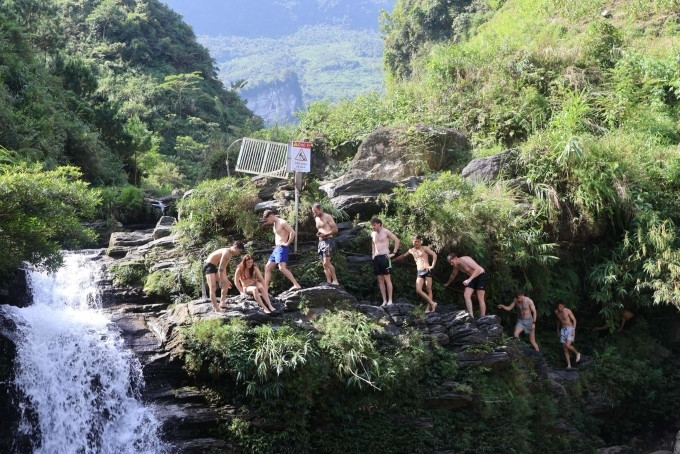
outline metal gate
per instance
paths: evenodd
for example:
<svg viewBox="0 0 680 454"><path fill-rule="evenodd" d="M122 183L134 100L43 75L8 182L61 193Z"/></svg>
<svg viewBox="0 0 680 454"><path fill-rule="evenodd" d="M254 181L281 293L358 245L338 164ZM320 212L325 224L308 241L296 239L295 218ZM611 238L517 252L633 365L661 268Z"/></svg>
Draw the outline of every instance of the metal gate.
<svg viewBox="0 0 680 454"><path fill-rule="evenodd" d="M288 145L284 143L273 142L264 140L248 138L243 138L235 170L241 172L284 179L288 178L287 166L288 150Z"/></svg>

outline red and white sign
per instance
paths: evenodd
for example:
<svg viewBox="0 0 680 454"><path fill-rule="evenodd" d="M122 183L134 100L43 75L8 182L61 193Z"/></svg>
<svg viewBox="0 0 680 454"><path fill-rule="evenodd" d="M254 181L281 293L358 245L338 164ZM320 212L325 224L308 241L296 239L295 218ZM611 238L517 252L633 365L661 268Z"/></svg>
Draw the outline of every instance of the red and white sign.
<svg viewBox="0 0 680 454"><path fill-rule="evenodd" d="M312 144L309 142L293 141L288 148L288 171L291 172L297 171L298 172L311 172L311 150Z"/></svg>

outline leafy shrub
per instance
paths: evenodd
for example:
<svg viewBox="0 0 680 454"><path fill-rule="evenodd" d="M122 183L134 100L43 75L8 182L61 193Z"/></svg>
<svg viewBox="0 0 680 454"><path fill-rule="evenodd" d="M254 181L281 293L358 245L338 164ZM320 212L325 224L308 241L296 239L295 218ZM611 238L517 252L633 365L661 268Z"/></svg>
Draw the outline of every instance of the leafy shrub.
<svg viewBox="0 0 680 454"><path fill-rule="evenodd" d="M88 189L87 184L80 179L82 175L75 167L59 167L53 170L45 171L40 165L2 165L0 168L0 249L4 252L0 258L0 277L14 271L24 260L36 266L53 269L61 263L61 249L93 244L95 237L95 233L82 225L80 220L93 218L100 193Z"/></svg>
<svg viewBox="0 0 680 454"><path fill-rule="evenodd" d="M114 284L125 286L134 286L141 287L146 280L148 273L146 266L141 262L124 262L115 264L108 269L114 276Z"/></svg>
<svg viewBox="0 0 680 454"><path fill-rule="evenodd" d="M112 218L124 224L131 223L142 222L146 216L144 200L142 190L131 185L128 185L121 188L113 187L102 188L101 192L102 196L102 202L100 209L99 216L104 219L108 219Z"/></svg>
<svg viewBox="0 0 680 454"><path fill-rule="evenodd" d="M609 22L604 20L595 21L590 24L585 35L584 51L587 64L608 68L613 67L620 53L622 42L619 30Z"/></svg>
<svg viewBox="0 0 680 454"><path fill-rule="evenodd" d="M226 237L230 235L239 234L247 237L252 236L258 227L258 220L253 208L258 200L256 186L248 179L240 179L231 177L219 180L208 180L201 183L190 195L178 202L178 210L181 218L174 228L183 243L190 245L200 245L216 237Z"/></svg>
<svg viewBox="0 0 680 454"><path fill-rule="evenodd" d="M179 291L180 287L177 273L169 270L158 270L148 275L143 288L144 292L148 295L163 298L169 297L170 295Z"/></svg>

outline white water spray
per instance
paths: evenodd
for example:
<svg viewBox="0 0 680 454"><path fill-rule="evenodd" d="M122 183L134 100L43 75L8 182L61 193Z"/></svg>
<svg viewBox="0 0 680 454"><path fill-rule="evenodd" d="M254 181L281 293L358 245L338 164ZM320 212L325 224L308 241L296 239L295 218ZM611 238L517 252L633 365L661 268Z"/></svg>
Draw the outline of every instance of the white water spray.
<svg viewBox="0 0 680 454"><path fill-rule="evenodd" d="M29 283L33 296L33 305L26 308L13 308L19 328L17 350L15 383L27 399L20 407L23 417L18 431L35 437L34 454L161 454L167 451L158 436L159 424L152 411L140 402L139 390L143 383L140 364L131 352L125 349L123 341L114 325L98 310L100 302L95 283L100 278L98 269L85 254L67 254L62 268L55 274L29 272Z"/></svg>

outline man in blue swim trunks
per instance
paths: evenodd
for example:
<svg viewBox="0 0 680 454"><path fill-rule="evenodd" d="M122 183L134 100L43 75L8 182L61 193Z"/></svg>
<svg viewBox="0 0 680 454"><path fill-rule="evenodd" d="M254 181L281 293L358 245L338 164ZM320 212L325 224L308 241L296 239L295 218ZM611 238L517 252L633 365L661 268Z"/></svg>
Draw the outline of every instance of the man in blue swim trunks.
<svg viewBox="0 0 680 454"><path fill-rule="evenodd" d="M557 317L557 333L560 338L567 363L567 369L571 369L570 351L576 354L576 363L580 363L581 355L572 344L575 339L576 319L571 310L567 308L561 303L559 303L556 310L554 311Z"/></svg>
<svg viewBox="0 0 680 454"><path fill-rule="evenodd" d="M484 269L471 258L467 256L458 257L454 252L447 256L447 260L453 269L449 279L443 286L447 286L451 284L460 270L470 277L462 282L465 287L464 294L464 298L467 310L470 316L474 318L471 295L476 291L477 296L480 308L480 316L484 316L486 312L485 298L485 285L487 276Z"/></svg>
<svg viewBox="0 0 680 454"><path fill-rule="evenodd" d="M263 219L266 224L273 226L273 230L275 237L275 243L276 247L270 257L265 269L264 277L265 281L264 285L266 289L269 289L269 285L271 278L271 272L273 268L277 266L284 276L290 280L293 285L292 289L301 289L300 285L293 275L291 271L287 268L287 264L290 247L290 243L294 240L296 233L289 223L279 217L270 210L266 210L263 214Z"/></svg>

